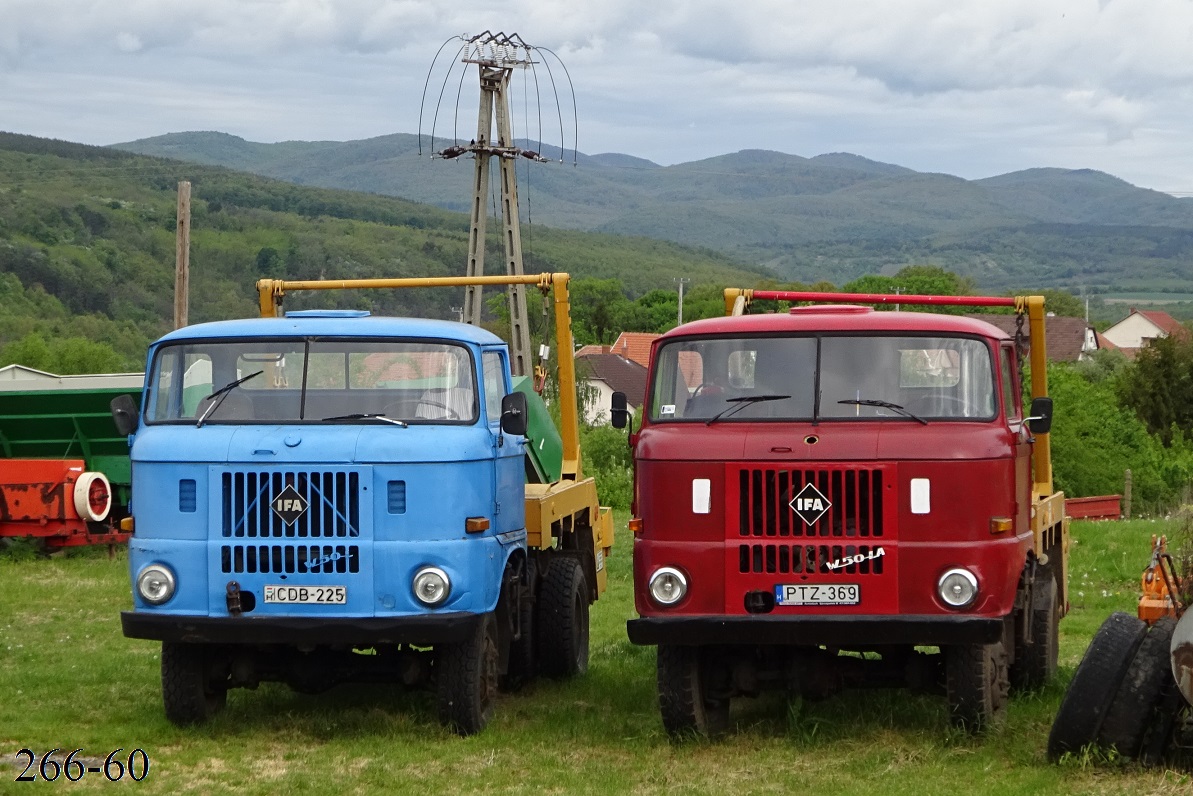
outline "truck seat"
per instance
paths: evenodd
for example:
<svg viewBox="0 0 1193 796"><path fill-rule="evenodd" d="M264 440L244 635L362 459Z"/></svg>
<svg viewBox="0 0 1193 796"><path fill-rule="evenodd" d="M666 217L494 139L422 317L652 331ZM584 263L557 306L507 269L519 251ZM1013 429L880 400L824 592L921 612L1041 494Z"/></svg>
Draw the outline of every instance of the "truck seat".
<svg viewBox="0 0 1193 796"><path fill-rule="evenodd" d="M214 403L218 404L214 410L207 414L207 420L230 421L255 419L256 415L252 398L241 392L234 390L223 396L222 402L220 396L210 399L204 398L199 404L196 410L196 419L203 416L207 411L209 406Z"/></svg>

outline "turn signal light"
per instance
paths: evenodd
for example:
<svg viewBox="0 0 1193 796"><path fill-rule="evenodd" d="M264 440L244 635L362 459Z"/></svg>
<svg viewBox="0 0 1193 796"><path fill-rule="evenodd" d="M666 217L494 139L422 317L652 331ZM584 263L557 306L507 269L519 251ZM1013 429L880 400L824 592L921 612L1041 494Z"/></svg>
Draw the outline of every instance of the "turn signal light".
<svg viewBox="0 0 1193 796"><path fill-rule="evenodd" d="M1006 533L1013 530L1013 523L1012 519L1003 517L996 517L991 519L990 528L990 534L997 534Z"/></svg>
<svg viewBox="0 0 1193 796"><path fill-rule="evenodd" d="M633 517L628 520L627 525L628 529L634 534L636 535L641 533L643 528L643 522L641 518L637 517Z"/></svg>
<svg viewBox="0 0 1193 796"><path fill-rule="evenodd" d="M488 518L484 517L470 517L466 519L466 533L477 533L485 531L490 528L490 522Z"/></svg>

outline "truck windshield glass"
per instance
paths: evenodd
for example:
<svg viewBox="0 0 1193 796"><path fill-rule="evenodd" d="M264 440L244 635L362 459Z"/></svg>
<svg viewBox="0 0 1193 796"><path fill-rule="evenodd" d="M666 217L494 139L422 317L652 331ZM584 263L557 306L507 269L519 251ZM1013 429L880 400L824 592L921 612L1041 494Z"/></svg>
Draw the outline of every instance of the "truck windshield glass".
<svg viewBox="0 0 1193 796"><path fill-rule="evenodd" d="M650 415L653 421L684 420L744 422L760 420L827 420L880 419L901 422L949 419L993 420L997 412L997 393L992 359L985 341L963 337L821 335L817 336L755 337L674 340L660 349L650 391ZM766 395L774 398L749 402L732 412L724 411L744 399Z"/></svg>
<svg viewBox="0 0 1193 796"><path fill-rule="evenodd" d="M236 424L319 423L383 425L378 417L414 424L475 422L478 410L475 370L468 348L445 342L423 341L237 339L187 342L163 346L156 354L149 382L146 420L150 423L184 422L194 424L202 417L202 425ZM231 384L236 384L211 399L212 394Z"/></svg>

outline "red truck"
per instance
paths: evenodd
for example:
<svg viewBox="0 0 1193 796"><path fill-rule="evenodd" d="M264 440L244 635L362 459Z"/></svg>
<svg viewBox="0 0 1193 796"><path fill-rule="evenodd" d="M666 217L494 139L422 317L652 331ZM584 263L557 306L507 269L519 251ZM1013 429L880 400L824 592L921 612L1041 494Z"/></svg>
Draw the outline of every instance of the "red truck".
<svg viewBox="0 0 1193 796"><path fill-rule="evenodd" d="M1058 623L1065 611L1068 532L1061 493L1053 492L1048 439L1052 410L1046 384L1043 297L1006 298L868 295L726 290L727 317L689 322L658 338L652 346L646 399L638 429L630 437L635 466L633 515L636 618L627 623L632 643L657 646L658 693L663 722L670 735L717 734L728 727L730 699L778 687L814 699L846 687L911 687L945 692L953 723L976 733L1001 716L1011 687L1033 688L1048 680L1056 670ZM1014 336L971 316L876 310L869 304L1011 306L1019 315ZM820 303L780 313L747 315L744 308L759 299ZM1030 330L1030 414L1023 412L1022 386ZM614 424L626 418L621 396L614 401Z"/></svg>

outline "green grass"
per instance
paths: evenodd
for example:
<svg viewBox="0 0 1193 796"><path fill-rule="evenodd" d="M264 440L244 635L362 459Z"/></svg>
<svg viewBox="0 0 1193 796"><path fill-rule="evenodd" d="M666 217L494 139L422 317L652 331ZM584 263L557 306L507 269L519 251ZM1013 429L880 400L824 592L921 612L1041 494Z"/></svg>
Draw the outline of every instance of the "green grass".
<svg viewBox="0 0 1193 796"><path fill-rule="evenodd" d="M1055 767L1044 760L1045 740L1066 682L1098 624L1113 610L1134 611L1139 573L1150 554L1150 533L1172 531L1161 522L1074 523L1072 614L1062 622L1062 678L1041 692L1014 698L1005 724L982 739L949 729L943 699L900 691L849 692L818 703L793 703L771 696L734 704L734 731L721 742L668 742L655 703L654 650L629 644L623 623L633 615L630 575L631 539L624 532L610 561L610 591L593 609L591 666L587 676L568 682L538 681L519 694L501 696L494 722L479 736L461 739L439 727L430 694L377 687L341 687L316 697L300 696L277 684L231 692L227 710L205 727L183 730L168 724L161 711L158 645L121 636L118 613L129 605L126 558L93 551L50 559L0 558L0 793L18 792L16 750L83 749L87 758L101 760L116 747L145 749L152 766L138 793L609 793L711 793L955 794L959 788L993 794L1164 794L1193 792L1189 774L1082 758ZM87 774L81 784L55 783L59 788L114 789L101 775Z"/></svg>

